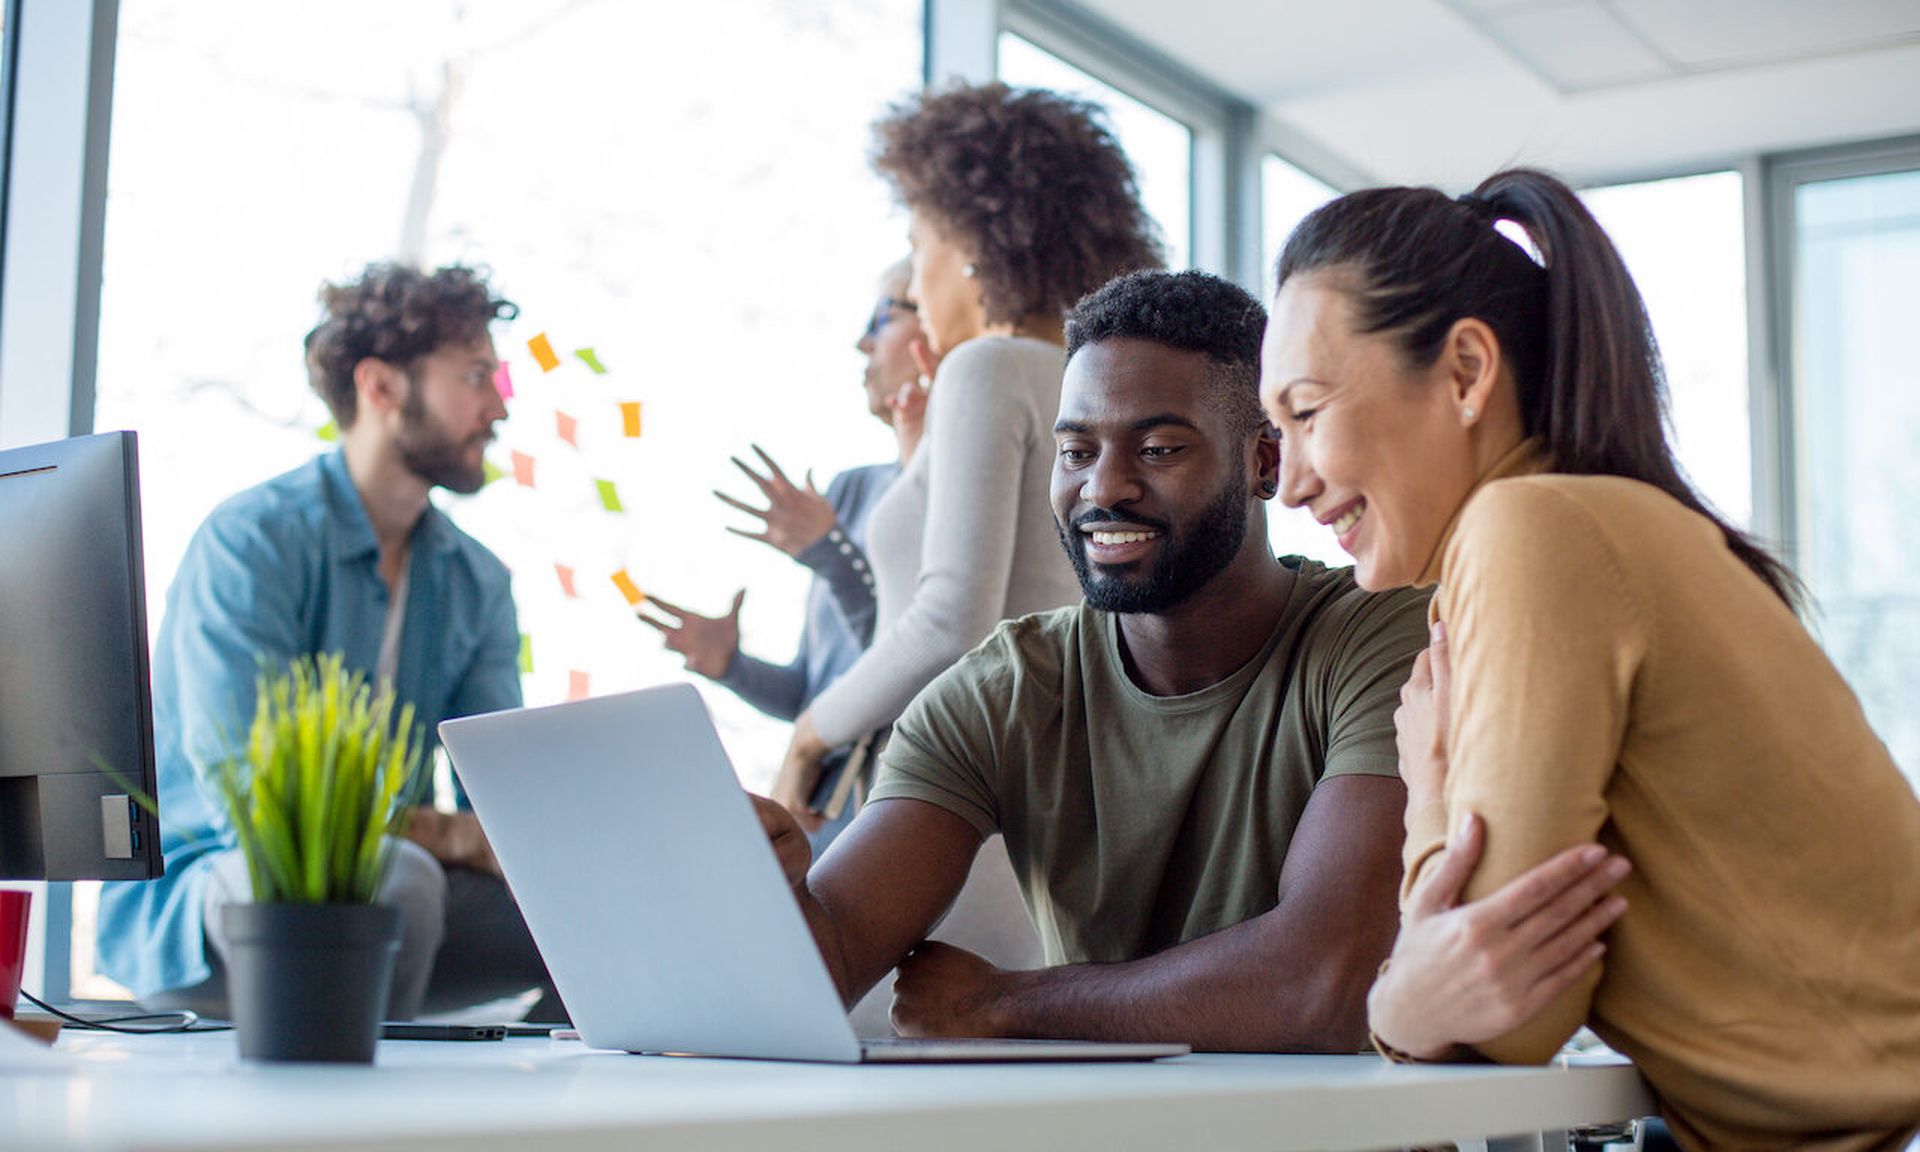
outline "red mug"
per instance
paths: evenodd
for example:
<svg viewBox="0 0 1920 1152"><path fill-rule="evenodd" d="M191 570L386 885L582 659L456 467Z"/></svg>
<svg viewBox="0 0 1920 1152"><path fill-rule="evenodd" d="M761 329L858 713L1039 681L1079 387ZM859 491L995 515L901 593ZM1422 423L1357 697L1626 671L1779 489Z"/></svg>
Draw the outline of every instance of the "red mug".
<svg viewBox="0 0 1920 1152"><path fill-rule="evenodd" d="M0 890L0 1017L12 1020L26 962L31 892L15 890Z"/></svg>

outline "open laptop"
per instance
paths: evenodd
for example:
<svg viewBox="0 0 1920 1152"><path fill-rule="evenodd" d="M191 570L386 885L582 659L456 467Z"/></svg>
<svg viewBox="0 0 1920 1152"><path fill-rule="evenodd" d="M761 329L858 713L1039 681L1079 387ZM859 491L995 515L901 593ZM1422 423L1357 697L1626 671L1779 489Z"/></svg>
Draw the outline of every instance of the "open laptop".
<svg viewBox="0 0 1920 1152"><path fill-rule="evenodd" d="M692 685L680 684L548 707L516 710L445 721L438 730L574 1024L588 1045L629 1051L836 1062L892 1061L1139 1060L1186 1054L1185 1044L1009 1040L858 1040L762 827L733 771L703 702Z"/></svg>

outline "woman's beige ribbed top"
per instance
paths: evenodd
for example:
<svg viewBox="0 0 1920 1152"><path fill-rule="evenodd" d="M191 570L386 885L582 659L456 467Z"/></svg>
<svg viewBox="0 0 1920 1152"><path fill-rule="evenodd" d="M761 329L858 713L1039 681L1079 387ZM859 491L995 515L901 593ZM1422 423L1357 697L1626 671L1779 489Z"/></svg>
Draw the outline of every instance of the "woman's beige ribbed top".
<svg viewBox="0 0 1920 1152"><path fill-rule="evenodd" d="M1899 1148L1920 1121L1920 801L1868 724L1854 695L1801 622L1729 549L1716 526L1652 486L1622 478L1549 474L1537 443L1526 442L1498 463L1458 513L1425 576L1440 583L1432 611L1447 623L1454 667L1446 799L1411 819L1405 857L1408 889L1466 809L1485 819L1486 853L1467 894L1478 898L1561 849L1596 838L1635 865L1621 889L1631 907L1609 934L1604 966L1514 1033L1478 1047L1501 1062L1543 1062L1584 1022L1639 1065L1682 1143L1692 1148Z"/></svg>

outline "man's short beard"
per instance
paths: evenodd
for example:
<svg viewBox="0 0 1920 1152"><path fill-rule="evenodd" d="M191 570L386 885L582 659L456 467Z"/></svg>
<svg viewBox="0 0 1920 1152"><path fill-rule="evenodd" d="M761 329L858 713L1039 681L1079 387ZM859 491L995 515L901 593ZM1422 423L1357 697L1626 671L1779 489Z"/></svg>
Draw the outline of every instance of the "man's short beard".
<svg viewBox="0 0 1920 1152"><path fill-rule="evenodd" d="M1086 553L1087 543L1077 524L1088 522L1144 522L1103 509L1082 514L1073 526L1056 524L1062 544L1074 568L1089 607L1115 613L1164 613L1185 601L1233 561L1246 539L1248 489L1243 475L1237 474L1190 524L1162 527L1163 547L1151 571L1143 575L1096 572Z"/></svg>
<svg viewBox="0 0 1920 1152"><path fill-rule="evenodd" d="M419 384L410 380L410 391L402 407L402 423L395 445L403 464L417 476L431 485L445 488L458 494L473 494L485 484L484 466L470 467L464 459L468 441L452 440L427 412Z"/></svg>

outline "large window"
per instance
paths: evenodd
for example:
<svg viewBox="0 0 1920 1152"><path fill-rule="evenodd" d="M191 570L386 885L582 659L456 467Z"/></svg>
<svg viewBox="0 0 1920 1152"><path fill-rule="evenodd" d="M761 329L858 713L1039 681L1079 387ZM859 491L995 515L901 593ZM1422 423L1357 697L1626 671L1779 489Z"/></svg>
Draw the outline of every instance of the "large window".
<svg viewBox="0 0 1920 1152"><path fill-rule="evenodd" d="M1258 293L1264 304L1271 305L1273 277L1279 254L1289 234L1306 215L1338 195L1337 190L1276 155L1263 156L1261 168L1263 262ZM1288 508L1277 499L1268 503L1269 534L1274 551L1280 555L1300 554L1334 566L1350 565L1353 559L1340 548L1332 531L1314 520L1305 510Z"/></svg>
<svg viewBox="0 0 1920 1152"><path fill-rule="evenodd" d="M329 0L122 0L115 89L96 426L140 431L152 620L191 532L218 501L323 451L326 412L306 386L300 339L316 318L315 289L376 259L485 262L523 315L495 337L516 391L492 459L505 476L471 498L446 501L454 517L508 562L531 659L530 704L687 677L630 610L610 575L624 569L640 587L699 610L722 612L736 587L747 587L743 648L779 660L791 654L802 620L806 574L784 556L722 530L740 522L708 490L754 496L728 462L756 441L796 474L812 467L822 484L838 469L888 458L893 440L865 411L856 342L882 268L906 253L905 222L866 165L871 120L920 84L919 6L887 0L722 0L690 6L511 0ZM706 694L744 780L764 787L777 766L787 732L717 688ZM544 373L527 345L543 333L562 362ZM629 439L621 403L641 403L641 438ZM88 943L84 894L76 905L76 944Z"/></svg>
<svg viewBox="0 0 1920 1152"><path fill-rule="evenodd" d="M1920 154L1901 169L1791 183L1792 251L1790 358L1796 448L1800 570L1819 603L1813 624L1862 701L1870 721L1910 777L1920 786L1920 710L1914 706L1920 673L1920 536L1914 531L1920 503L1920 385L1912 339L1915 316L1920 316Z"/></svg>
<svg viewBox="0 0 1920 1152"><path fill-rule="evenodd" d="M1160 228L1170 268L1184 268L1192 265L1192 221L1193 133L1185 124L1062 60L1017 34L1003 31L998 42L998 76L1009 85L1051 89L1104 105L1115 136L1134 166L1144 207Z"/></svg>
<svg viewBox="0 0 1920 1152"><path fill-rule="evenodd" d="M1746 273L1742 177L1734 171L1589 189L1581 195L1618 247L1647 305L1666 369L1675 448L1682 465L1705 498L1736 524L1747 525L1751 519L1752 489L1746 309Z"/></svg>

